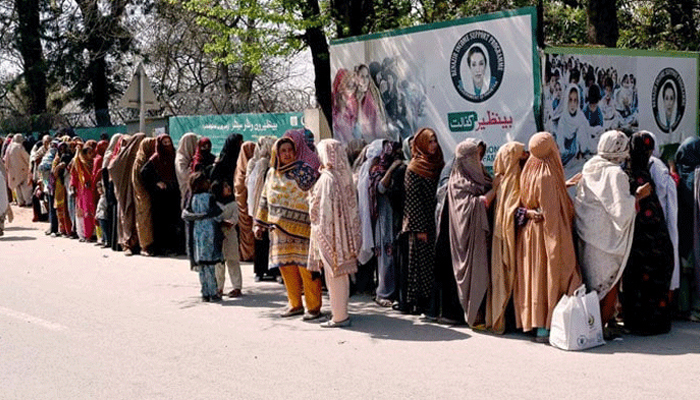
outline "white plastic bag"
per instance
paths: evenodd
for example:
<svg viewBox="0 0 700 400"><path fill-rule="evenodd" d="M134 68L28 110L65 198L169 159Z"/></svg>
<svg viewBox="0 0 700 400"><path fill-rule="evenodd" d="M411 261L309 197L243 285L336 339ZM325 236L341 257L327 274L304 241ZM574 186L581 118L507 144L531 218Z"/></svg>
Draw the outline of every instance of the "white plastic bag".
<svg viewBox="0 0 700 400"><path fill-rule="evenodd" d="M564 295L557 304L553 311L549 341L552 346L565 350L583 350L604 344L599 302L596 291L586 294L585 285L581 285L571 297Z"/></svg>

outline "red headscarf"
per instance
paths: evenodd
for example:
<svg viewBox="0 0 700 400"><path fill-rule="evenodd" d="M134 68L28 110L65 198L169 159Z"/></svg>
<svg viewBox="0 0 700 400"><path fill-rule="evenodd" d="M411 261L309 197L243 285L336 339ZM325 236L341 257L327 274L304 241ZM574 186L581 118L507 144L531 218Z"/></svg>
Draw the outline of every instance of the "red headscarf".
<svg viewBox="0 0 700 400"><path fill-rule="evenodd" d="M175 149L173 145L172 140L168 134L161 134L156 138L155 153L150 158L150 160L154 165L158 173L163 181L170 182L176 181L175 166ZM169 141L169 145L164 144L167 138Z"/></svg>

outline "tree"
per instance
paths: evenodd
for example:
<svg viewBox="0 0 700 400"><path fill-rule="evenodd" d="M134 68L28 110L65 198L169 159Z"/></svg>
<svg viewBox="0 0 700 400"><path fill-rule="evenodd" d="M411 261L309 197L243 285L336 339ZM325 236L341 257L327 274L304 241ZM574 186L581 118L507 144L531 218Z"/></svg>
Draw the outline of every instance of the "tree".
<svg viewBox="0 0 700 400"><path fill-rule="evenodd" d="M18 18L15 45L21 56L24 69L23 75L26 85L26 92L29 102L27 111L34 115L42 114L46 112L47 87L46 68L41 42L42 32L42 27L40 19L40 0L15 0L15 8Z"/></svg>

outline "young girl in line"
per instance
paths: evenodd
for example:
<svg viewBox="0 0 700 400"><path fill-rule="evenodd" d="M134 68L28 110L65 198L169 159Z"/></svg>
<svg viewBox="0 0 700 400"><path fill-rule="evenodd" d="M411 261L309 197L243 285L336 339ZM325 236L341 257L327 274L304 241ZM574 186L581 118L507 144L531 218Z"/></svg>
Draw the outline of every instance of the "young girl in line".
<svg viewBox="0 0 700 400"><path fill-rule="evenodd" d="M223 235L222 255L225 261L225 269L223 264L217 264L216 269L216 274L218 291L218 295L221 296L225 285L225 270L228 270L232 286L232 290L227 295L233 298L241 296L242 282L242 277L240 263L238 233L236 227L239 215L238 209L238 205L234 198L233 189L228 182L215 181L212 185L211 191L216 200L216 204L222 212L218 218L221 220L221 228Z"/></svg>
<svg viewBox="0 0 700 400"><path fill-rule="evenodd" d="M206 175L201 171L197 171L190 176L190 185L192 196L182 214L183 219L192 225L193 238L188 244L194 260L193 270L199 273L202 299L206 302L215 301L220 301L221 297L218 293L218 288L215 273L216 265L223 262L222 248L223 242L223 235L220 224L221 209L217 206L215 197L209 192L210 182Z"/></svg>

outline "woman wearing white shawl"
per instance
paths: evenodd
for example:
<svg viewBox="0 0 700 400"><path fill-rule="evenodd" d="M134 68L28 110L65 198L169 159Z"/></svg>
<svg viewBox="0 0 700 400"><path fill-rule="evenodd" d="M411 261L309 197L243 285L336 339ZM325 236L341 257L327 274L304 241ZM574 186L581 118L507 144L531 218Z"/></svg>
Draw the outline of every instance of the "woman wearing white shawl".
<svg viewBox="0 0 700 400"><path fill-rule="evenodd" d="M175 170L181 196L181 206L182 208L187 200L188 185L190 170L190 165L192 162L195 152L197 149L198 136L195 134L190 132L185 134L180 138L175 158Z"/></svg>
<svg viewBox="0 0 700 400"><path fill-rule="evenodd" d="M566 172L566 176L569 176L567 165L579 152L584 152L590 150L590 125L582 112L579 104L580 100L580 90L577 85L573 85L568 86L562 99L564 106L560 113L555 132L556 139L561 155L562 163Z"/></svg>
<svg viewBox="0 0 700 400"><path fill-rule="evenodd" d="M367 148L365 152L365 160L360 169L357 185L358 199L358 205L360 220L360 226L362 238L362 246L358 255L358 260L360 264L367 264L374 254L374 241L373 228L369 198L369 172L372 165L375 160L380 154L383 148L383 139L376 139Z"/></svg>
<svg viewBox="0 0 700 400"><path fill-rule="evenodd" d="M678 217L678 209L677 188L675 182L671 176L668 169L662 160L660 159L661 155L659 144L654 134L647 131L641 131L647 133L654 139L654 150L650 159L649 167L652 178L655 184L657 197L660 201L674 251L674 267L671 282L670 291L680 288L680 269L679 246Z"/></svg>
<svg viewBox="0 0 700 400"><path fill-rule="evenodd" d="M30 166L30 156L23 146L24 138L23 134L14 134L12 142L7 149L4 160L6 166L8 186L15 194L17 202L20 207L31 205L31 197L32 187L29 182L31 177Z"/></svg>
<svg viewBox="0 0 700 400"><path fill-rule="evenodd" d="M347 310L349 293L349 279L348 275L357 271L357 255L360 248L359 217L351 170L348 164L345 150L340 142L334 139L325 139L318 144L317 149L322 166L321 175L312 190L309 203L311 227L308 269L317 272L324 271L332 310L332 319L322 324L322 327L341 327L350 325L350 321Z"/></svg>
<svg viewBox="0 0 700 400"><path fill-rule="evenodd" d="M624 133L617 131L609 131L603 134L598 144L598 154L585 163L582 172L582 177L578 184L574 203L576 212L575 223L579 239L579 255L582 273L587 289L597 291L601 304L601 313L603 325L613 317L618 290L617 285L627 263L632 244L636 212L635 205L635 197L630 192L629 178L620 166L629 156L629 140Z"/></svg>

